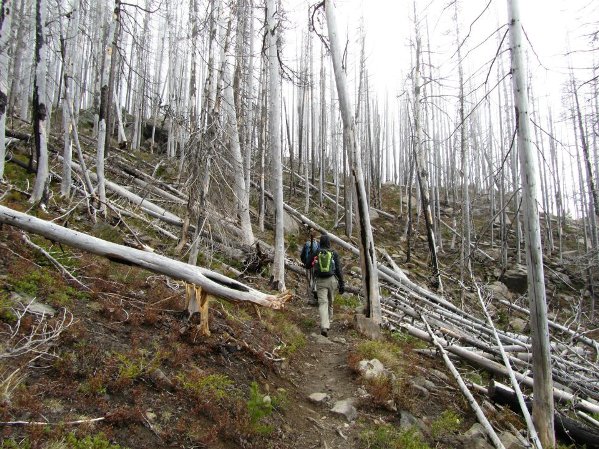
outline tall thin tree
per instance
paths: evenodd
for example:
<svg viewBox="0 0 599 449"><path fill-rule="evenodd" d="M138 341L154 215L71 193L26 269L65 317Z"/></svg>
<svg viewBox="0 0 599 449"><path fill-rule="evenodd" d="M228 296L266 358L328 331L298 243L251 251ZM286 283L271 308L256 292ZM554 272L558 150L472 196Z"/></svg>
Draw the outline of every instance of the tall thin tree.
<svg viewBox="0 0 599 449"><path fill-rule="evenodd" d="M5 148L5 125L8 106L8 67L9 63L8 54L12 15L13 15L12 6L12 0L2 0L0 8L0 180L3 179L4 170Z"/></svg>
<svg viewBox="0 0 599 449"><path fill-rule="evenodd" d="M356 194L360 235L360 256L363 284L363 288L367 306L367 314L375 322L380 324L382 319L381 311L376 254L370 221L368 201L361 164L361 154L356 140L355 125L346 77L342 64L342 49L338 32L334 4L332 0L325 0L324 4L330 45L330 49L343 124L344 138L348 151L351 155L351 171Z"/></svg>
<svg viewBox="0 0 599 449"><path fill-rule="evenodd" d="M47 99L46 79L47 67L45 53L47 50L47 45L45 45L44 26L46 22L46 13L47 9L46 0L36 0L35 16L35 73L33 95L33 127L37 161L37 170L35 182L29 202L36 204L41 201L46 197L48 192L49 168L47 142Z"/></svg>
<svg viewBox="0 0 599 449"><path fill-rule="evenodd" d="M530 313L534 380L533 387L533 420L542 445L546 449L555 448L553 383L551 373L551 359L544 277L543 259L537 191L539 176L536 157L532 147L529 125L529 115L526 82L526 75L522 53L523 32L520 18L518 0L508 0L508 17L511 53L513 94L515 103L515 114L525 217L525 225L526 237L525 241L528 279L528 290Z"/></svg>
<svg viewBox="0 0 599 449"><path fill-rule="evenodd" d="M441 291L443 290L441 281L435 235L433 227L433 218L431 208L429 188L429 168L427 152L423 137L423 123L421 111L421 72L420 68L421 54L421 41L415 0L413 4L414 13L415 41L416 62L414 74L414 118L415 122L414 145L415 158L417 169L417 176L419 183L421 203L425 220L429 249L431 257L432 275L432 284Z"/></svg>
<svg viewBox="0 0 599 449"><path fill-rule="evenodd" d="M267 34L267 47L269 78L269 144L272 167L272 185L274 202L275 248L272 275L272 281L275 288L281 291L285 290L284 265L285 260L284 235L284 216L282 167L281 146L281 79L278 55L280 42L279 36L280 26L274 0L266 0Z"/></svg>

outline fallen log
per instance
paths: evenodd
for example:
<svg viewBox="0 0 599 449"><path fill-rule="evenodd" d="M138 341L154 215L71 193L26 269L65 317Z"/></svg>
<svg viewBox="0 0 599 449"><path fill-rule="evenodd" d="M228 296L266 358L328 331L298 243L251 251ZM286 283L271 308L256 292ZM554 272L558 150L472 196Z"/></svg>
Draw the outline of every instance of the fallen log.
<svg viewBox="0 0 599 449"><path fill-rule="evenodd" d="M475 283L478 299L485 316L493 333L499 349L513 389L517 398L521 411L525 419L530 438L536 449L543 449L542 445L535 428L530 414L525 403L524 397L517 381L510 363L510 359L504 349L499 335L485 305L479 286Z"/></svg>
<svg viewBox="0 0 599 449"><path fill-rule="evenodd" d="M596 359L599 360L599 342L588 337L578 332L576 332L560 324L550 320L548 322L549 327L553 328L562 332L570 336L571 339L575 341L579 341L591 347L595 350L596 354ZM530 316L530 312L528 309L521 307L506 300L500 299L498 301L499 303L519 312L527 316Z"/></svg>
<svg viewBox="0 0 599 449"><path fill-rule="evenodd" d="M159 206L131 192L125 188L113 182L106 180L106 187L107 189L137 205L148 214L164 221L170 224L178 227L182 226L183 220ZM82 173L83 169L80 165L71 161L71 165L78 173ZM92 180L97 181L97 175L90 171L89 175ZM62 156L58 155L59 160L63 161Z"/></svg>
<svg viewBox="0 0 599 449"><path fill-rule="evenodd" d="M495 374L503 376L508 376L506 368L500 364L476 354L462 347L454 345L449 345L447 341L443 339L439 339L445 350L460 357L464 360ZM556 401L567 404L578 410L582 410L588 413L599 413L599 404L580 398L575 395L554 387L553 391ZM411 335L425 341L430 342L431 339L427 332L420 329L407 323L400 322L391 319L392 323L392 328L403 329ZM533 382L533 378L518 373L514 373L518 381L522 384L532 388Z"/></svg>
<svg viewBox="0 0 599 449"><path fill-rule="evenodd" d="M287 291L277 296L261 292L219 273L200 267L193 266L167 257L116 244L33 217L0 205L0 223L11 225L61 243L95 254L106 257L110 260L130 265L135 265L145 269L199 286L208 294L233 301L244 302L251 302L263 306L277 309L282 307L291 294Z"/></svg>
<svg viewBox="0 0 599 449"><path fill-rule="evenodd" d="M483 427L487 435L497 449L505 449L505 447L501 441L472 394L466 385L458 371L450 360L445 349L430 327L424 316L420 316L425 325L429 336L440 352L448 368L454 377L460 389L475 413L479 422Z"/></svg>
<svg viewBox="0 0 599 449"><path fill-rule="evenodd" d="M188 201L188 196L184 193L171 186L170 184L155 178L138 169L131 166L131 162L119 156L115 160L115 165L119 167L123 172L123 173L134 177L141 181L149 183L157 186L162 190L168 192L175 198L181 199L184 203Z"/></svg>
<svg viewBox="0 0 599 449"><path fill-rule="evenodd" d="M569 442L573 442L579 445L586 445L586 449L599 449L599 429L588 426L557 411L554 416L555 428L556 434L563 439ZM506 386L493 381L489 389L489 397L495 402L502 405L507 405L515 411L520 412L515 392ZM525 402L528 410L532 412L532 402L528 397Z"/></svg>
<svg viewBox="0 0 599 449"><path fill-rule="evenodd" d="M411 305L406 299L402 299L398 294L392 292L394 300L384 299L383 304L383 310L390 321L397 321L398 315L394 312L398 310L412 319L419 320L420 314L424 313L442 330L451 338L456 338L468 344L481 349L487 353L498 354L490 345L489 336L482 332L484 328L476 329L478 333L469 335L465 333L472 324L461 320L454 321L450 313L440 308L433 309L420 298ZM597 371L587 370L583 367L574 366L558 354L553 354L553 379L593 399L597 399L597 393L593 387L598 380ZM500 334L502 341L513 342L512 336ZM519 365L524 363L511 356L510 360ZM451 331L445 330L453 321L455 326ZM569 372L564 371L561 367L570 367ZM487 357L483 353L480 357ZM588 374L583 377L582 372ZM572 372L573 368L577 372Z"/></svg>
<svg viewBox="0 0 599 449"><path fill-rule="evenodd" d="M385 211L370 206L371 209L391 220L397 219L397 216ZM328 192L324 191L322 196L334 204L338 203ZM314 190L320 192L319 186L316 186L310 182L308 182L309 187ZM302 176L295 172L293 174L298 178L299 178L301 182L305 182L305 180ZM345 207L339 204L339 209L345 213ZM289 173L291 171L286 167L284 167L284 171Z"/></svg>

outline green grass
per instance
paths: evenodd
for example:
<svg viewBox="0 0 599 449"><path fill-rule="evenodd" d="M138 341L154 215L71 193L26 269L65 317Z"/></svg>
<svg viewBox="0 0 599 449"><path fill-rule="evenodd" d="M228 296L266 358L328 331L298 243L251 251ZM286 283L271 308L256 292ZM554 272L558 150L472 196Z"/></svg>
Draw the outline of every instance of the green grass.
<svg viewBox="0 0 599 449"><path fill-rule="evenodd" d="M431 431L433 438L437 439L438 438L450 434L456 433L460 429L461 420L458 414L452 410L446 410L431 424Z"/></svg>
<svg viewBox="0 0 599 449"><path fill-rule="evenodd" d="M66 439L66 444L65 448L76 449L126 449L126 448L117 444L112 444L102 433L92 436L86 436L82 438L77 438L74 433L70 433Z"/></svg>
<svg viewBox="0 0 599 449"><path fill-rule="evenodd" d="M5 166L5 170L4 175L5 179L9 179L13 185L15 185L18 189L27 191L28 186L32 185L35 178L35 173L29 173L23 168L13 163L7 163ZM12 196L14 201L23 201L23 196L18 192L13 191L9 195L10 198ZM28 160L24 155L15 154L13 157L27 164Z"/></svg>
<svg viewBox="0 0 599 449"><path fill-rule="evenodd" d="M119 227L114 227L104 222L98 222L93 226L91 234L96 237L113 243L122 244L122 236L118 228Z"/></svg>
<svg viewBox="0 0 599 449"><path fill-rule="evenodd" d="M317 320L311 317L302 317L300 321L300 326L304 331L308 332L312 330L317 326Z"/></svg>
<svg viewBox="0 0 599 449"><path fill-rule="evenodd" d="M43 301L46 301L53 305L63 307L71 306L74 301L88 300L89 296L86 292L80 291L75 288L65 284L58 273L53 273L45 269L39 269L23 274L17 279L11 279L10 282L16 292L25 295L38 298Z"/></svg>
<svg viewBox="0 0 599 449"><path fill-rule="evenodd" d="M393 331L391 334L392 339L399 344L406 344L412 346L416 348L425 348L427 345L427 343L413 336L406 332Z"/></svg>
<svg viewBox="0 0 599 449"><path fill-rule="evenodd" d="M334 304L335 304L342 308L353 310L360 306L362 306L362 302L358 296L346 294L342 295L337 294L335 297Z"/></svg>
<svg viewBox="0 0 599 449"><path fill-rule="evenodd" d="M90 378L79 385L78 391L86 395L104 395L107 391L107 386L101 383L99 378Z"/></svg>
<svg viewBox="0 0 599 449"><path fill-rule="evenodd" d="M307 342L305 334L298 325L287 319L283 314L277 313L268 309L263 312L263 318L265 321L265 326L268 331L279 336L284 343L284 345L279 352L284 357L289 357L306 346ZM301 325L306 324L302 322Z"/></svg>
<svg viewBox="0 0 599 449"><path fill-rule="evenodd" d="M111 443L102 432L95 435L89 435L82 437L78 437L73 433L69 433L66 438L49 442L43 446L46 449L127 449L126 447ZM13 439L3 439L0 443L0 448L5 449L30 449L33 447L29 440L26 438L17 442Z"/></svg>
<svg viewBox="0 0 599 449"><path fill-rule="evenodd" d="M361 432L359 436L360 448L365 449L430 449L429 445L422 441L422 438L415 428L411 428L401 431L390 424L383 424L381 425L371 426L367 429Z"/></svg>
<svg viewBox="0 0 599 449"><path fill-rule="evenodd" d="M386 367L392 369L399 367L401 364L401 357L402 353L400 347L392 342L372 340L368 340L358 344L356 351L361 359L378 359Z"/></svg>
<svg viewBox="0 0 599 449"><path fill-rule="evenodd" d="M22 441L17 442L13 439L4 439L0 441L0 448L5 449L31 449L31 444L28 439L20 440Z"/></svg>
<svg viewBox="0 0 599 449"><path fill-rule="evenodd" d="M151 372L159 367L164 357L162 353L158 352L153 354L146 350L140 350L129 354L118 353L114 354L118 361L119 377L123 379L131 380L135 380Z"/></svg>
<svg viewBox="0 0 599 449"><path fill-rule="evenodd" d="M289 234L286 236L287 242L287 252L293 254L299 253L299 245L297 236L294 234Z"/></svg>
<svg viewBox="0 0 599 449"><path fill-rule="evenodd" d="M0 320L7 322L12 322L16 320L16 316L13 310L14 305L14 301L10 299L8 293L4 292L0 292Z"/></svg>
<svg viewBox="0 0 599 449"><path fill-rule="evenodd" d="M237 391L235 388L234 383L227 375L221 374L213 374L197 377L180 374L178 378L184 389L199 395L204 396L208 395L218 400L231 398L237 395Z"/></svg>

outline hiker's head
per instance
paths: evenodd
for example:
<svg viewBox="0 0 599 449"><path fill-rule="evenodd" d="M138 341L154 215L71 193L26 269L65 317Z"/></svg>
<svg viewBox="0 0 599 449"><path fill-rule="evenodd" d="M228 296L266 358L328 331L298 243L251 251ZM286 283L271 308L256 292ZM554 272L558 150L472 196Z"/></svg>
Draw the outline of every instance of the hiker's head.
<svg viewBox="0 0 599 449"><path fill-rule="evenodd" d="M330 248L330 236L329 238L328 234L322 234L320 238L320 247L323 248Z"/></svg>

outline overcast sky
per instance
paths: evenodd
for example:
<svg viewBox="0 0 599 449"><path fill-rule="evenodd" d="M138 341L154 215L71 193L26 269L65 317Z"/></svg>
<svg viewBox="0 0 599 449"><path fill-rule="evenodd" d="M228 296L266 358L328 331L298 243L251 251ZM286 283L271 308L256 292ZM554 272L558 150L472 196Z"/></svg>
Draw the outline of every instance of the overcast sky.
<svg viewBox="0 0 599 449"><path fill-rule="evenodd" d="M412 0L336 0L340 29L347 33L351 52L357 57L359 50L356 31L361 17L363 16L366 29L368 68L376 90L400 91L403 82L402 77L411 69L410 44L414 32ZM599 7L589 0L520 0L521 19L533 50L528 44L530 70L536 78L538 96L543 96L542 88L547 87L550 92L560 85L562 75L566 74L568 61L564 56L568 49L568 35L573 48L583 47L580 36L586 17L599 14ZM453 19L453 6L448 8L449 0L416 0L417 12L422 23L421 34L426 42L426 22L428 26L433 53L433 64L451 72L455 66L455 39ZM507 22L507 0L460 0L460 32L463 38L471 31L465 46L467 50L477 46L496 29ZM494 55L497 45L494 34L487 44L483 44L465 58L466 71L473 72ZM306 19L308 5L316 2L303 0L285 0L293 28L302 30ZM574 66L585 65L575 59ZM476 19L486 9L480 18Z"/></svg>
<svg viewBox="0 0 599 449"><path fill-rule="evenodd" d="M546 124L546 113L550 105L556 124L556 136L567 145L561 148L569 154L575 154L573 134L570 121L565 119L560 124L560 114L568 110L562 105L563 85L567 80L569 59L564 55L570 50L588 50L590 41L584 34L596 29L588 23L599 23L599 0L519 0L523 25L528 41L525 45L534 94L538 101ZM412 0L336 0L341 39L347 39L350 58L348 73L350 83L357 74L356 66L352 66L359 56L358 27L362 16L366 31L367 63L371 89L382 97L394 98L405 89L412 89L408 76L413 65L410 45L414 34ZM462 51L466 79L473 75L475 86L486 76L488 64L494 57L498 44L497 35L505 34L507 19L507 0L459 0L459 19L461 40L467 36ZM457 65L454 16L454 9L450 0L416 0L417 13L421 22L420 31L423 43L427 43L427 25L430 37L433 65L440 68L444 90L449 91L457 86ZM294 58L298 51L297 39L306 28L308 6L317 2L304 0L283 0L290 21L286 33L287 57ZM588 52L575 53L570 61L575 68L590 67L592 62ZM583 80L592 78L589 71L577 70L576 76ZM564 161L568 171L575 158ZM509 46L507 38L502 47L506 52ZM483 94L482 89L476 96L479 100ZM509 65L504 65L504 71L509 70ZM491 78L496 79L495 70ZM326 34L326 26L321 31Z"/></svg>

